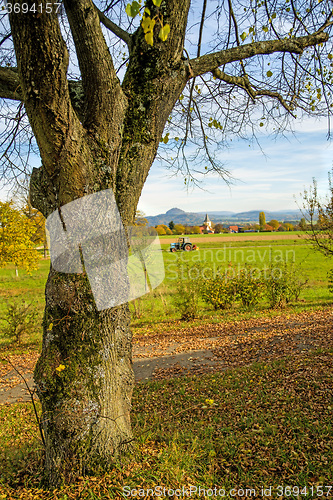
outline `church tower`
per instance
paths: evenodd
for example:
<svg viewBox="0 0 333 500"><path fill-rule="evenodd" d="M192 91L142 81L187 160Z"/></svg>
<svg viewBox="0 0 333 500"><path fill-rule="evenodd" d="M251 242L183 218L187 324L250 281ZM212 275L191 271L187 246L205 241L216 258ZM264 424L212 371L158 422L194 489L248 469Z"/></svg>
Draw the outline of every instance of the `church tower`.
<svg viewBox="0 0 333 500"><path fill-rule="evenodd" d="M205 229L205 230L209 231L213 231L212 227L212 223L208 216L208 215L207 213L203 224L203 225Z"/></svg>

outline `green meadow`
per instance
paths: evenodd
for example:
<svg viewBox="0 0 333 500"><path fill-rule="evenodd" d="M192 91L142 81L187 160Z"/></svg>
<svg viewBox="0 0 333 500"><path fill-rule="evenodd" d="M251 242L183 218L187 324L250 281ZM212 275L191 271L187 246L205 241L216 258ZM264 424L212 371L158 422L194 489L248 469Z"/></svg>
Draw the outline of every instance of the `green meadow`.
<svg viewBox="0 0 333 500"><path fill-rule="evenodd" d="M176 288L179 281L190 279L195 280L201 277L208 279L217 275L226 276L237 275L241 269L248 269L254 277L265 279L272 271L277 278L285 264L294 269L297 275L304 284L298 301L289 305L295 312L324 306L332 303L333 295L329 292L327 274L332 266L332 261L313 249L309 242L299 237L299 233L295 233L295 239L286 239L272 240L255 239L257 235L253 235L253 241L232 241L229 235L209 235L210 242L204 240L205 235L200 235L203 243L198 243L199 249L191 252L182 252L170 253L169 248L169 243L163 243L163 237L161 241L165 270L165 281L151 293L131 303L131 307L133 314L133 326L149 324L151 329L161 321L166 322L179 319L179 312L175 306ZM199 320L214 322L229 320L235 311L225 310L217 311L202 301L198 316ZM267 305L263 304L254 311L241 307L237 307L238 318L246 318L258 315L267 314ZM269 312L274 315L274 310ZM244 235L234 235L238 237Z"/></svg>
<svg viewBox="0 0 333 500"><path fill-rule="evenodd" d="M234 240L230 235L199 235L200 239L199 249L191 252L179 252L173 253L169 252L170 239L161 238L161 243L165 272L164 282L150 293L131 302L132 324L134 329L144 326L153 330L168 322L176 322L180 319L179 310L175 301L177 294L177 283L187 279L196 280L200 277L207 279L219 274L229 276L233 273L237 273L242 269L249 269L254 276L266 278L268 272L273 272L277 276L285 263L293 267L304 284L298 301L287 306L296 312L321 307L332 303L333 296L328 289L327 273L332 266L331 261L313 248L308 241L299 237L299 233L295 233L291 239L288 232L289 239L274 239L267 240L260 239L260 235L254 234L251 241L247 240L239 241L239 236L250 238L248 234L235 236ZM19 277L15 277L15 270L13 266L0 269L0 317L2 317L8 301L21 300L34 303L40 314L41 319L44 303L44 291L50 260L40 260L38 269L30 276L23 270L19 270ZM268 307L265 303L257 307L254 312L238 305L234 311L226 310L217 311L201 300L196 321L209 322L229 321L236 312L239 318L245 318L267 314ZM42 332L38 331L32 341L36 342ZM268 313L275 314L275 310Z"/></svg>

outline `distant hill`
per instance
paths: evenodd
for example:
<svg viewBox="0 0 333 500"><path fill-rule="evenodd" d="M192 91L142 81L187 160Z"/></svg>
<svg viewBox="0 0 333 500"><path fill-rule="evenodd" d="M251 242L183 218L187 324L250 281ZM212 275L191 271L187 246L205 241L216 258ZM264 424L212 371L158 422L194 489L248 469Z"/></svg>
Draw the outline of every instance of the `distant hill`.
<svg viewBox="0 0 333 500"><path fill-rule="evenodd" d="M165 213L154 216L145 216L150 226L155 226L161 224L168 225L171 220L176 224L189 225L202 225L207 212L209 217L214 224L220 223L226 225L233 224L258 223L260 210L255 210L237 213L228 211L202 212L187 212L178 208L172 208ZM272 219L276 219L282 222L293 221L297 221L301 219L302 215L299 210L264 211L266 218L266 222Z"/></svg>
<svg viewBox="0 0 333 500"><path fill-rule="evenodd" d="M165 215L170 216L176 216L184 214L186 214L186 212L178 208L173 208L169 210L165 213Z"/></svg>

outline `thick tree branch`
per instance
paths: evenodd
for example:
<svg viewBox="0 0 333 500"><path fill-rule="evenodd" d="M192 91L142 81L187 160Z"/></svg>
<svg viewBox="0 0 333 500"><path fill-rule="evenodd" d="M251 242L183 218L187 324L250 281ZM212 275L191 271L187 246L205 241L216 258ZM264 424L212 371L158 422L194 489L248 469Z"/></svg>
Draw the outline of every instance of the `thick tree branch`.
<svg viewBox="0 0 333 500"><path fill-rule="evenodd" d="M97 12L101 23L108 29L127 44L130 50L131 42L131 35L126 31L125 31L117 25L110 20L105 14L98 9L96 5L94 5L95 8Z"/></svg>
<svg viewBox="0 0 333 500"><path fill-rule="evenodd" d="M16 68L0 67L0 97L3 98L21 101L23 99L19 76Z"/></svg>
<svg viewBox="0 0 333 500"><path fill-rule="evenodd" d="M183 60L184 41L190 0L169 0L162 4L163 24L170 24L171 30L167 40L163 42L159 39L155 30L153 46L147 45L141 24L132 37L133 44L127 69L122 85L122 89L128 97L128 104L127 116L124 121L122 146L117 174L116 199L123 221L133 221L138 201L151 164L156 154L163 131L167 120L188 79L188 67ZM148 3L152 18L158 11L153 3Z"/></svg>
<svg viewBox="0 0 333 500"><path fill-rule="evenodd" d="M301 54L305 48L319 44L328 41L329 35L323 32L319 32L311 35L295 38L256 42L252 43L206 55L191 60L190 65L193 72L193 76L197 76L212 71L220 66L228 63L245 59L258 55L271 54L277 52L285 52Z"/></svg>
<svg viewBox="0 0 333 500"><path fill-rule="evenodd" d="M0 67L0 98L14 100L19 101L23 101L23 95L18 72L17 68ZM82 82L78 81L70 80L68 82L69 91L72 105L81 120L82 106L82 97L83 91L82 86Z"/></svg>
<svg viewBox="0 0 333 500"><path fill-rule="evenodd" d="M85 104L85 116L84 125L89 129L97 129L99 134L106 139L110 131L107 125L113 125L112 134L122 121L123 110L126 104L126 99L121 89L119 81L116 75L111 56L101 29L98 14L91 0L65 0L64 3L74 40L82 78Z"/></svg>
<svg viewBox="0 0 333 500"><path fill-rule="evenodd" d="M69 95L67 78L68 54L66 46L63 40L56 12L49 14L43 12L39 17L29 11L29 13L11 13L9 17L18 66L18 75L21 87L21 93L29 119L32 128L38 143L39 149L45 165L51 174L55 166L59 164L59 157L65 146L67 133L65 123L66 119L70 119L73 112ZM34 0L28 0L27 4L30 9ZM8 77L11 73L1 72Z"/></svg>

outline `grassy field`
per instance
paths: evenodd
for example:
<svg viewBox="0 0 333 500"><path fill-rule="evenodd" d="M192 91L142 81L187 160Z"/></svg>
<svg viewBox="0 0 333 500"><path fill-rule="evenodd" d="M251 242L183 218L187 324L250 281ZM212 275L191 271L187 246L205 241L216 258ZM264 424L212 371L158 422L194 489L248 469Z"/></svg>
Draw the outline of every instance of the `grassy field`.
<svg viewBox="0 0 333 500"><path fill-rule="evenodd" d="M83 478L74 484L69 484L50 492L41 487L43 451L32 407L29 403L0 406L0 500L33 499L39 500L112 499L133 498L155 498L146 490L165 491L159 498L179 498L179 490L185 491L184 498L249 498L308 499L333 497L333 437L332 420L333 398L333 348L311 351L251 364L209 375L174 378L136 385L133 397L132 419L135 438L130 453L112 464L110 472L102 477ZM228 241L214 235L214 242L203 239L198 252L170 254L167 243L162 243L166 275L164 282L152 293L133 302L131 306L135 334L144 329L148 334L159 328L166 336L171 322L173 328L182 327L175 301L175 284L180 278L181 268L188 262L191 269L199 263L206 272L228 267L231 261L235 268L251 265L261 272L271 264L277 268L287 261L308 279L298 303L288 305L288 313L317 309L325 328L329 314L320 308L332 303L333 296L327 290L327 272L332 264L296 235L294 240L276 240ZM34 302L42 315L45 284L50 261L40 261L39 270L29 277L22 270L18 279L12 266L0 270L0 316L6 307L6 300L22 299ZM239 306L234 310L216 311L202 303L198 320L185 324L189 329L194 325L251 318L255 325L255 317L279 315L281 311L269 310L265 304L258 310L248 310ZM6 347L6 355L29 352L29 344L40 344L40 330L19 349ZM8 343L2 339L2 349Z"/></svg>
<svg viewBox="0 0 333 500"><path fill-rule="evenodd" d="M200 235L203 241L199 244L199 250L192 252L181 252L173 253L169 252L169 246L161 237L165 269L165 281L150 294L138 299L131 304L134 327L149 323L150 327L156 323L171 321L179 319L179 313L174 301L176 293L177 281L182 280L182 275L187 263L191 266L201 266L201 275L210 277L215 275L221 269L223 274L232 265L236 273L244 267L249 266L253 269L256 276L265 276L265 272L271 265L277 272L286 263L294 267L298 275L306 284L303 288L298 302L289 305L296 310L302 310L316 307L320 307L332 302L333 296L327 289L327 272L332 266L331 261L319 253L314 251L307 241L299 237L299 233L295 233L293 239L267 240L260 239L261 234L251 234L252 241L238 241L237 238L245 235ZM228 320L229 316L234 316L235 311L217 311L202 302L198 317L203 321L215 321ZM267 314L267 304L254 311L248 311L243 308L237 307L237 316L244 317L255 314ZM215 239L208 242L205 237ZM193 272L193 280L197 276ZM274 236L270 233L270 239ZM249 237L249 233L244 236Z"/></svg>
<svg viewBox="0 0 333 500"><path fill-rule="evenodd" d="M204 276L211 276L219 270L223 272L232 264L236 272L248 265L255 269L256 275L264 275L265 270L271 265L278 272L284 262L294 266L299 276L307 282L302 291L299 301L290 305L295 311L324 306L332 302L333 298L327 287L327 272L332 266L331 261L318 252L314 251L307 241L302 238L302 233L263 234L257 233L210 235L197 235L200 239L199 250L194 252L180 252L173 254L169 251L169 243L165 242L167 237L161 237L161 241L165 270L165 281L151 293L133 301L130 305L134 330L141 327L158 328L167 322L180 320L179 310L175 301L177 282L183 278L183 270L187 262L191 267L199 265ZM14 266L9 266L0 270L0 318L6 309L6 302L17 299L35 303L41 319L44 302L44 289L49 267L49 260L41 260L39 265L39 269L30 276L20 269L20 276L16 279ZM204 322L226 321L235 315L235 311L217 311L201 300L197 318ZM253 311L237 306L237 316L243 318L267 313L267 303ZM36 342L40 337L40 329L31 341ZM271 239L262 239L263 235ZM282 236L286 239L275 239ZM251 237L250 241L243 239ZM193 280L197 276L193 273Z"/></svg>

